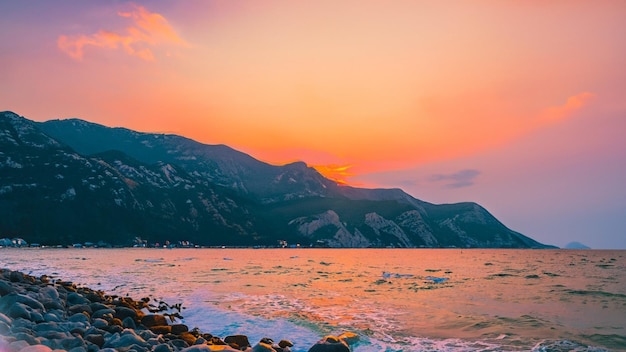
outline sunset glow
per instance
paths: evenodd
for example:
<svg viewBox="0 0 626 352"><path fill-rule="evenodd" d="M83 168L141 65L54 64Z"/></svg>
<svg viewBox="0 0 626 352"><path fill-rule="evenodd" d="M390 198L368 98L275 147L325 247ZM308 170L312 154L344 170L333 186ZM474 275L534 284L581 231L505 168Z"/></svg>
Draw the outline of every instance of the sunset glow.
<svg viewBox="0 0 626 352"><path fill-rule="evenodd" d="M544 242L558 244L569 239L585 242L593 228L592 223L570 225L580 220L589 198L602 199L609 210L595 219L610 229L626 228L625 188L626 128L626 47L624 43L626 8L624 1L484 1L449 4L429 1L204 1L194 0L182 2L45 2L6 2L0 5L0 27L6 35L0 41L2 66L1 107L37 121L76 117L109 126L121 126L141 131L179 134L209 144L226 144L268 163L281 164L301 160L340 184L374 187L399 187L418 198L433 202L478 201L513 228ZM581 206L549 217L536 208L538 203L550 209L559 208L562 202ZM542 200L556 185L571 185L561 196ZM606 237L597 246L610 246L612 238ZM569 225L558 229L549 220Z"/></svg>

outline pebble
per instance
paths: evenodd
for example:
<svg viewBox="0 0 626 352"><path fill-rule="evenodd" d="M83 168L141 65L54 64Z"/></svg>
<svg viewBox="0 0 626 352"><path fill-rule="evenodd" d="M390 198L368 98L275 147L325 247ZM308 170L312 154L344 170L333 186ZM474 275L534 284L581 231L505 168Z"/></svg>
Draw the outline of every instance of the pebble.
<svg viewBox="0 0 626 352"><path fill-rule="evenodd" d="M67 281L53 280L46 276L38 278L16 271L0 268L0 352L124 352L128 351L145 352L198 352L209 351L290 352L294 344L288 340L282 340L276 345L271 338L264 338L252 346L246 335L232 335L222 339L195 328L191 331L186 325L176 323L149 305L149 298L135 300L131 298L108 295L103 292L79 286ZM308 352L351 352L351 347L359 339L355 333L345 333L338 336L326 336L310 348Z"/></svg>

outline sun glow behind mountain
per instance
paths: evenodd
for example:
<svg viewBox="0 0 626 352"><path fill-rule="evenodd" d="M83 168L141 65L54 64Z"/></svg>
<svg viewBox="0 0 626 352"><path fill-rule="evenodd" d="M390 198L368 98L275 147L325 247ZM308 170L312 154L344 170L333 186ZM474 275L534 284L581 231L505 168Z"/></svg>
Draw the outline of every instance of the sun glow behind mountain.
<svg viewBox="0 0 626 352"><path fill-rule="evenodd" d="M318 172L327 178L332 180L336 182L340 185L349 185L348 178L354 176L348 171L353 165L312 165L311 167L315 168Z"/></svg>

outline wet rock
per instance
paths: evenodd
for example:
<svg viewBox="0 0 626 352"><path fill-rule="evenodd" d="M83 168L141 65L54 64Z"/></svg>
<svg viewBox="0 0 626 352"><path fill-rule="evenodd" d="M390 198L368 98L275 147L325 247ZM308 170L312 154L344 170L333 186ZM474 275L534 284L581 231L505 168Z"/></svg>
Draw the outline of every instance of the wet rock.
<svg viewBox="0 0 626 352"><path fill-rule="evenodd" d="M77 304L75 305L70 306L68 310L70 314L82 313L86 313L90 317L93 312L89 304Z"/></svg>
<svg viewBox="0 0 626 352"><path fill-rule="evenodd" d="M10 293L14 293L15 291L15 289L8 283L4 281L0 280L0 296L4 296Z"/></svg>
<svg viewBox="0 0 626 352"><path fill-rule="evenodd" d="M196 345L184 349L180 352L198 352L215 351L208 345Z"/></svg>
<svg viewBox="0 0 626 352"><path fill-rule="evenodd" d="M105 309L111 309L111 307L99 302L95 302L90 304L90 307L93 312L99 311Z"/></svg>
<svg viewBox="0 0 626 352"><path fill-rule="evenodd" d="M8 325L11 324L12 320L12 319L5 315L6 314L0 313L0 322L2 322L8 324Z"/></svg>
<svg viewBox="0 0 626 352"><path fill-rule="evenodd" d="M53 350L49 347L44 345L32 345L19 350L19 352L50 352Z"/></svg>
<svg viewBox="0 0 626 352"><path fill-rule="evenodd" d="M104 308L106 309L101 309L94 312L91 316L92 319L101 318L107 320L107 321L112 319L115 312L115 310L110 308Z"/></svg>
<svg viewBox="0 0 626 352"><path fill-rule="evenodd" d="M189 346L194 345L197 339L197 337L192 334L188 332L183 332L179 334L178 334L180 339L184 340Z"/></svg>
<svg viewBox="0 0 626 352"><path fill-rule="evenodd" d="M124 328L137 329L137 327L135 321L132 317L127 317L122 320L122 327Z"/></svg>
<svg viewBox="0 0 626 352"><path fill-rule="evenodd" d="M293 347L294 346L292 342L288 340L282 340L278 343L278 347L275 347L273 348L277 350L277 352L291 352L291 347Z"/></svg>
<svg viewBox="0 0 626 352"><path fill-rule="evenodd" d="M118 318L113 318L109 323L109 325L115 325L121 327L123 327L122 321Z"/></svg>
<svg viewBox="0 0 626 352"><path fill-rule="evenodd" d="M109 347L117 349L130 346L135 345L143 347L148 347L149 345L144 339L139 336L133 331L129 329L125 329L121 335L113 336L110 340L106 341L104 347Z"/></svg>
<svg viewBox="0 0 626 352"><path fill-rule="evenodd" d="M68 351L74 348L81 347L85 348L86 347L85 342L81 337L69 337L62 340L59 347L64 350Z"/></svg>
<svg viewBox="0 0 626 352"><path fill-rule="evenodd" d="M114 308L115 312L115 317L120 319L123 320L128 317L132 318L133 320L138 318L138 312L134 309L128 307L120 306L119 306Z"/></svg>
<svg viewBox="0 0 626 352"><path fill-rule="evenodd" d="M214 336L210 336L207 340L208 340L208 344L213 345L228 345L223 340L218 337ZM206 340L206 337L205 338Z"/></svg>
<svg viewBox="0 0 626 352"><path fill-rule="evenodd" d="M173 339L168 342L171 344L171 345L177 348L182 349L189 347L189 344L185 341L182 339Z"/></svg>
<svg viewBox="0 0 626 352"><path fill-rule="evenodd" d="M59 294L57 290L54 287L50 286L45 286L39 290L39 294L41 302L42 301L46 301L50 300L51 301L58 300L59 298Z"/></svg>
<svg viewBox="0 0 626 352"><path fill-rule="evenodd" d="M67 302L72 305L84 304L87 305L91 303L89 300L80 294L76 292L72 292L67 295Z"/></svg>
<svg viewBox="0 0 626 352"><path fill-rule="evenodd" d="M99 346L97 347L102 348L104 346L105 340L103 335L99 334L88 334L83 338L87 341L93 344Z"/></svg>
<svg viewBox="0 0 626 352"><path fill-rule="evenodd" d="M172 327L170 326L164 325L166 326L156 326L150 327L150 330L155 333L157 334L161 334L165 335L166 334L170 334L172 331Z"/></svg>
<svg viewBox="0 0 626 352"><path fill-rule="evenodd" d="M39 343L39 341L32 335L27 333L21 332L19 333L13 334L13 336L16 340L20 340L25 341L30 345L34 345Z"/></svg>
<svg viewBox="0 0 626 352"><path fill-rule="evenodd" d="M30 320L36 323L44 322L45 320L43 316L40 312L36 311L31 311L30 314Z"/></svg>
<svg viewBox="0 0 626 352"><path fill-rule="evenodd" d="M2 321L0 321L0 335L4 335L11 331L9 324L6 323Z"/></svg>
<svg viewBox="0 0 626 352"><path fill-rule="evenodd" d="M44 311L44 307L42 303L35 299L27 295L19 294L16 295L17 302L24 304L34 310Z"/></svg>
<svg viewBox="0 0 626 352"><path fill-rule="evenodd" d="M11 342L8 346L8 351L20 351L25 348L30 346L26 341L20 340L19 340Z"/></svg>
<svg viewBox="0 0 626 352"><path fill-rule="evenodd" d="M29 320L30 320L30 313L26 305L22 304L23 303L16 302L8 309L7 314L10 317L15 319L18 318L23 318Z"/></svg>
<svg viewBox="0 0 626 352"><path fill-rule="evenodd" d="M282 348L289 347L293 347L294 345L291 341L287 340L281 340L278 345Z"/></svg>
<svg viewBox="0 0 626 352"><path fill-rule="evenodd" d="M249 342L248 337L245 335L232 335L224 338L224 342L231 346L232 347L237 349L246 348L250 346L251 346Z"/></svg>
<svg viewBox="0 0 626 352"><path fill-rule="evenodd" d="M18 318L14 319L11 325L13 330L13 328L19 328L23 327L25 328L32 329L35 325L34 323L27 319L21 318Z"/></svg>
<svg viewBox="0 0 626 352"><path fill-rule="evenodd" d="M345 332L340 335L337 337L347 343L350 346L354 344L359 341L359 337L356 333L350 332Z"/></svg>
<svg viewBox="0 0 626 352"><path fill-rule="evenodd" d="M87 352L87 348L82 346L78 347L76 347L69 350L68 352Z"/></svg>
<svg viewBox="0 0 626 352"><path fill-rule="evenodd" d="M169 345L165 344L163 344L156 346L153 350L153 352L174 352L174 351Z"/></svg>
<svg viewBox="0 0 626 352"><path fill-rule="evenodd" d="M171 333L174 334L178 335L185 332L188 332L189 330L187 326L183 324L175 324L171 325Z"/></svg>
<svg viewBox="0 0 626 352"><path fill-rule="evenodd" d="M43 301L43 306L44 304L45 309L50 310L64 310L64 306L61 301L57 300L46 300L48 301Z"/></svg>
<svg viewBox="0 0 626 352"><path fill-rule="evenodd" d="M145 315L141 320L141 324L147 327L160 326L168 325L165 316L158 314L151 314L149 315Z"/></svg>
<svg viewBox="0 0 626 352"><path fill-rule="evenodd" d="M202 337L198 337L196 340L195 345L203 344L207 344L207 340Z"/></svg>
<svg viewBox="0 0 626 352"><path fill-rule="evenodd" d="M251 351L254 352L276 352L276 350L272 347L273 341L271 342L264 341L262 340L253 347L252 347Z"/></svg>
<svg viewBox="0 0 626 352"><path fill-rule="evenodd" d="M326 336L310 348L307 352L351 352L349 345L343 340L338 337L334 336Z"/></svg>
<svg viewBox="0 0 626 352"><path fill-rule="evenodd" d="M27 279L26 278L24 274L20 272L12 271L9 275L9 280L12 282L16 282L20 283L32 281Z"/></svg>
<svg viewBox="0 0 626 352"><path fill-rule="evenodd" d="M241 352L241 350L234 349L229 346L221 345L196 345L184 349L180 352L197 352L216 351L237 352Z"/></svg>
<svg viewBox="0 0 626 352"><path fill-rule="evenodd" d="M93 320L92 325L93 326L100 329L104 329L104 328L108 327L108 322L105 320L101 318L97 318Z"/></svg>
<svg viewBox="0 0 626 352"><path fill-rule="evenodd" d="M161 336L155 333L150 330L136 330L137 334L143 338L144 340L155 339Z"/></svg>

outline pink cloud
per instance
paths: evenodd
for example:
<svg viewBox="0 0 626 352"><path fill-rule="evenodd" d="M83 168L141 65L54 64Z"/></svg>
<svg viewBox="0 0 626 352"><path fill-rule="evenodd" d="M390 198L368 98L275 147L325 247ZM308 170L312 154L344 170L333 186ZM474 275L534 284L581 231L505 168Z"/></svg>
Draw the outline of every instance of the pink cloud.
<svg viewBox="0 0 626 352"><path fill-rule="evenodd" d="M589 104L595 96L593 93L587 92L583 92L569 97L564 105L550 107L546 109L539 115L539 124L556 123L564 121L577 112Z"/></svg>
<svg viewBox="0 0 626 352"><path fill-rule="evenodd" d="M100 30L93 34L87 35L82 34L70 36L64 35L59 36L57 43L58 48L69 56L79 61L83 59L84 55L84 47L91 46L108 49L114 49L123 48L128 55L134 56L144 60L151 61L155 59L153 48L162 44L170 44L182 46L189 46L182 38L180 38L166 19L160 14L151 12L141 6L135 5L130 12L118 12L119 16L131 19L134 22L121 33L105 30Z"/></svg>

